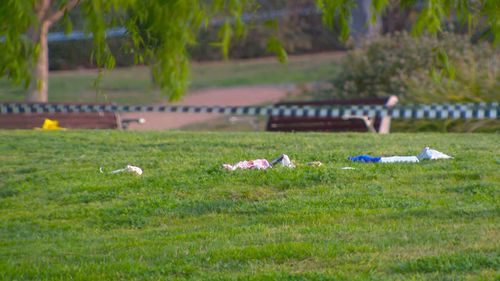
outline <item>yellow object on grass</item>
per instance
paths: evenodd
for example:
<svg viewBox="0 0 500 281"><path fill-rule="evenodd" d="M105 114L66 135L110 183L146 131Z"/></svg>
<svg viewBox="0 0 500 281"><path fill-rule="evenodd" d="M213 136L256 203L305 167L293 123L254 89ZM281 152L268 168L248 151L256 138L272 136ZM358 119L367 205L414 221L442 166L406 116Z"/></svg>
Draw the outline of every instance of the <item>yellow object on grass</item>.
<svg viewBox="0 0 500 281"><path fill-rule="evenodd" d="M53 120L46 118L44 121L44 122L41 129L44 130L64 130L66 129L59 126L59 122L57 120ZM38 127L37 129L39 129Z"/></svg>

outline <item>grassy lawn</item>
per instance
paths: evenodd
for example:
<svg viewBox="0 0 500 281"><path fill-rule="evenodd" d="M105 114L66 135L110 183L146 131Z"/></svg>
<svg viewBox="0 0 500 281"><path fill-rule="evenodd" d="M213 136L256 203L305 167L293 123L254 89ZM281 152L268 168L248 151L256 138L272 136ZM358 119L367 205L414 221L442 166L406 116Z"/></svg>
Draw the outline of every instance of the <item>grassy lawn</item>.
<svg viewBox="0 0 500 281"><path fill-rule="evenodd" d="M489 280L500 279L500 176L499 153L500 134L394 134L390 135L354 134L204 133L177 132L147 133L110 131L88 132L70 131L62 132L0 131L0 280L235 280ZM425 146L430 146L456 157L452 160L404 164L361 164L348 162L345 157L355 154L415 155ZM221 163L234 163L241 159L272 158L286 152L299 165L295 170L279 167L265 171L256 170L228 172L221 170ZM109 170L130 164L141 166L145 173L140 177L126 174L105 175L98 173L99 165ZM323 167L309 167L302 164L314 160L323 161ZM345 166L352 166L357 170L341 170Z"/></svg>
<svg viewBox="0 0 500 281"><path fill-rule="evenodd" d="M329 79L338 73L339 67L336 63L341 55L334 53L316 55L292 57L287 64L282 64L271 58L265 59L204 63L194 63L192 69L192 81L190 89L195 90L218 87L262 85L293 83L302 83ZM152 88L150 72L147 67L134 67L117 69L105 73L98 93L95 89L94 84L97 75L96 71L87 70L56 72L51 73L49 84L49 100L55 102L101 102L106 101L122 103L144 104L162 101L166 99ZM0 101L20 101L24 99L24 89L12 86L3 78L0 82Z"/></svg>

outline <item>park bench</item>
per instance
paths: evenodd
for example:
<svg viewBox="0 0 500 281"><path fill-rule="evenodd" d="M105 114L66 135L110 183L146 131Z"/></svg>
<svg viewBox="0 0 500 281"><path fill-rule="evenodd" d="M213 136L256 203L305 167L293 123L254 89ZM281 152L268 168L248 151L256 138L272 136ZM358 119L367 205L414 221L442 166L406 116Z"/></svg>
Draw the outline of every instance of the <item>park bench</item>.
<svg viewBox="0 0 500 281"><path fill-rule="evenodd" d="M122 119L118 113L112 112L53 112L49 113L24 113L0 114L0 129L28 129L41 128L44 123L45 119L57 120L60 127L70 129L126 129L131 122L144 123L144 119Z"/></svg>
<svg viewBox="0 0 500 281"><path fill-rule="evenodd" d="M286 132L302 131L344 132L345 131L364 132L389 133L391 119L389 116L381 118L371 118L364 116L352 116L346 115L341 117L297 116L269 116L266 128L267 131L288 131ZM372 98L347 99L339 100L303 101L282 102L274 105L276 106L292 107L323 106L336 106L359 105L381 105L389 108L395 106L399 100L396 96L391 96L380 98L376 97Z"/></svg>

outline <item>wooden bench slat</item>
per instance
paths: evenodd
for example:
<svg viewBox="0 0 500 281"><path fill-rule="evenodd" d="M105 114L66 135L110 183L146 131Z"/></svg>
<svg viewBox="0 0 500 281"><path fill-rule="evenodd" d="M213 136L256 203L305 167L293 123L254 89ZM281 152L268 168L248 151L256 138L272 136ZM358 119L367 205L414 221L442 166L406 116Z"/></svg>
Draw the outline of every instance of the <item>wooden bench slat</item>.
<svg viewBox="0 0 500 281"><path fill-rule="evenodd" d="M366 119L365 120L355 117L348 117L344 118L336 117L319 117L297 116L289 116L285 117L279 116L269 116L266 128L267 131L285 131L289 132L294 131L354 131L358 132L375 131L381 133L388 133L390 126L390 117L374 118L370 120ZM275 104L275 106L299 107L310 106L332 106L355 105L382 105L388 107L396 105L398 100L396 96L390 96L383 98L365 98L337 100L307 101L299 101L283 102Z"/></svg>
<svg viewBox="0 0 500 281"><path fill-rule="evenodd" d="M361 121L357 119L345 119L339 118L319 117L271 117L273 122L286 123L336 123L340 124L351 123L357 123Z"/></svg>
<svg viewBox="0 0 500 281"><path fill-rule="evenodd" d="M347 130L351 129L355 130L356 129L365 131L366 127L365 123L360 120L356 122L343 123L337 122L312 122L292 123L288 123L272 124L269 129L272 130L276 130L290 128L305 129L310 128L308 129L319 128L324 127L329 129L329 130L337 128L340 130Z"/></svg>
<svg viewBox="0 0 500 281"><path fill-rule="evenodd" d="M317 130L323 128L326 130L332 130L347 131L351 130L362 131L366 131L366 125L360 122L359 124L343 124L321 123L307 123L287 125L282 125L270 126L269 130L277 131L282 130L303 130L301 131L308 130Z"/></svg>
<svg viewBox="0 0 500 281"><path fill-rule="evenodd" d="M7 129L27 129L40 128L43 124L46 118L59 121L59 126L64 128L75 129L113 129L120 128L119 120L115 113L111 112L81 112L77 113L37 113L15 114L8 114L0 115L0 128Z"/></svg>

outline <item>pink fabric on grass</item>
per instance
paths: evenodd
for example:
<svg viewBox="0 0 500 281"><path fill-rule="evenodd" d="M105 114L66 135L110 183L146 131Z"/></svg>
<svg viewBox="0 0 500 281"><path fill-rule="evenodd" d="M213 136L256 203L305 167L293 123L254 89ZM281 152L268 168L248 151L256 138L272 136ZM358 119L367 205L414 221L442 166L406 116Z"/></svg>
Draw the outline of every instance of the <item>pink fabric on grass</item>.
<svg viewBox="0 0 500 281"><path fill-rule="evenodd" d="M255 159L257 160L241 161L234 165L227 164L223 164L223 168L227 170L233 171L237 169L259 169L257 170L266 169L272 166L270 164L266 159Z"/></svg>

